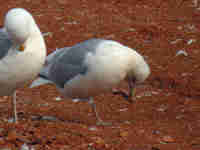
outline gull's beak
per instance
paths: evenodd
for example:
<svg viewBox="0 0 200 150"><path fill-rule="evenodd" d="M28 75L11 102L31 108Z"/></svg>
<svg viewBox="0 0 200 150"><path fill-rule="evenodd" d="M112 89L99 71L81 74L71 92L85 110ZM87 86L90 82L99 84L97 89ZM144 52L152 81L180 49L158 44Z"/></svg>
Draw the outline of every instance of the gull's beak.
<svg viewBox="0 0 200 150"><path fill-rule="evenodd" d="M22 44L21 44L18 50L22 52L25 50L25 46Z"/></svg>

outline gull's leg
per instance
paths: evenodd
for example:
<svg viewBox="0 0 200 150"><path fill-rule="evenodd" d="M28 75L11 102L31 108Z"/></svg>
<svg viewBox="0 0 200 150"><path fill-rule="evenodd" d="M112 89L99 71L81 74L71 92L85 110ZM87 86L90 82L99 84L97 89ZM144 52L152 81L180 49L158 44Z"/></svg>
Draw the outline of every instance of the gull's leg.
<svg viewBox="0 0 200 150"><path fill-rule="evenodd" d="M129 102L134 102L132 101L133 95L134 97L136 92L135 83L135 79L129 79L128 83L129 87L129 96L128 94L127 99Z"/></svg>
<svg viewBox="0 0 200 150"><path fill-rule="evenodd" d="M96 103L95 105L93 97L90 97L88 101L88 102L91 106L93 111L94 112L97 119L97 125L112 125L112 123L108 122L104 122L100 117L98 113L96 107Z"/></svg>
<svg viewBox="0 0 200 150"><path fill-rule="evenodd" d="M16 105L16 92L15 90L12 96L12 112L13 122L16 123L18 122L17 114Z"/></svg>
<svg viewBox="0 0 200 150"><path fill-rule="evenodd" d="M124 97L125 99L126 100L132 103L132 101L133 103L132 98L135 94L134 95L135 91L135 78L127 78L128 85L129 89L129 92L128 93L121 90L113 90L113 94L118 94Z"/></svg>
<svg viewBox="0 0 200 150"><path fill-rule="evenodd" d="M92 97L90 97L88 101L88 102L91 106L93 111L94 112L98 122L103 122L101 118L100 118L96 108L96 103L95 105L94 101Z"/></svg>

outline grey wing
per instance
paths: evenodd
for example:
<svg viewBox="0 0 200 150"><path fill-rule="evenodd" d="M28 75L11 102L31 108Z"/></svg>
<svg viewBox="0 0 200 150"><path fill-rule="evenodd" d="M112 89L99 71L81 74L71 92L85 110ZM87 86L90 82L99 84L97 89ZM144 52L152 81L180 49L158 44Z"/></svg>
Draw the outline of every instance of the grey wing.
<svg viewBox="0 0 200 150"><path fill-rule="evenodd" d="M63 88L64 88L65 83L68 83L66 82L72 79L76 76L80 74L85 74L87 70L87 67L80 66L69 64L62 64L62 63L56 67L54 66L51 70L49 74L49 76L50 80L54 82L58 87Z"/></svg>
<svg viewBox="0 0 200 150"><path fill-rule="evenodd" d="M9 50L12 46L12 42L7 33L5 30L5 28L1 28L0 31L0 59L1 59L5 56L6 56Z"/></svg>
<svg viewBox="0 0 200 150"><path fill-rule="evenodd" d="M80 49L76 48L78 47L74 47L72 48L58 57L57 58L53 64L51 64L51 66L49 69L49 79L55 83L55 84L61 88L64 88L65 83L73 78L79 74L83 74L87 71L87 67L84 63L85 56L87 55L86 50L85 53L81 53L80 51L84 51L83 47Z"/></svg>
<svg viewBox="0 0 200 150"><path fill-rule="evenodd" d="M87 55L90 53L92 56L95 52L96 54L96 47L104 40L98 39L91 39L78 44L77 44L64 52L56 58L54 62L49 69L48 78L55 83L60 87L63 88L65 83L70 80L76 76L80 74L84 75L89 70L87 64L84 63L87 58Z"/></svg>
<svg viewBox="0 0 200 150"><path fill-rule="evenodd" d="M51 53L47 56L45 64L50 64L54 62L59 56L65 53L67 52L65 51L67 51L72 47L63 47L65 48L61 48L57 49Z"/></svg>

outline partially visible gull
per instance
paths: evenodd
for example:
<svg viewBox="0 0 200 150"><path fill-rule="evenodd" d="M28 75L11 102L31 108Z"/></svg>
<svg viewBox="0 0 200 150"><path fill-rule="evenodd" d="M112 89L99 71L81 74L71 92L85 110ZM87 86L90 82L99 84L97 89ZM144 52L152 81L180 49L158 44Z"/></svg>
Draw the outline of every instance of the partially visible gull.
<svg viewBox="0 0 200 150"><path fill-rule="evenodd" d="M99 116L96 110L96 106L93 100L93 97L102 93L109 91L111 91L113 87L119 84L124 79L128 82L130 90L128 98L133 96L133 89L135 85L142 82L149 76L150 72L149 66L141 55L134 50L119 43L115 41L110 40L98 39L91 39L75 45L76 46L59 49L52 53L47 57L46 65L41 71L38 79L37 79L32 83L31 87L35 87L43 84L50 83L55 83L58 89L64 97L77 98L87 101L91 104L92 108L96 115L97 120L97 124L104 124L104 123Z"/></svg>
<svg viewBox="0 0 200 150"><path fill-rule="evenodd" d="M14 118L14 122L17 122L16 99L16 89L24 86L28 82L34 79L38 74L42 68L45 62L46 54L46 46L43 37L31 14L22 8L14 8L9 10L5 17L4 23L4 27L0 31L0 90L0 96L8 96L12 95L12 106Z"/></svg>

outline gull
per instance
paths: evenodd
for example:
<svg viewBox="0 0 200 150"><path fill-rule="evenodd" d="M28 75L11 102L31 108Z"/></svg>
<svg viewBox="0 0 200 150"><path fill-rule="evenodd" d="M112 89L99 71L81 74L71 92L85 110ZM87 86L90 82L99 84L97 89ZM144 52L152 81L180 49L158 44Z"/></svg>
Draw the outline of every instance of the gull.
<svg viewBox="0 0 200 150"><path fill-rule="evenodd" d="M13 8L7 12L4 22L4 27L0 29L0 88L0 96L12 96L12 108L13 122L17 123L16 96L16 89L20 88L35 78L38 74L42 68L45 62L46 54L46 47L45 42L41 33L32 16L29 12L22 8Z"/></svg>
<svg viewBox="0 0 200 150"><path fill-rule="evenodd" d="M49 83L54 83L59 91L63 96L75 99L79 99L83 101L88 101L92 108L96 116L97 120L97 124L102 125L106 124L100 117L97 111L96 106L94 102L93 97L105 92L112 91L112 88L117 85L124 80L128 81L130 91L127 97L129 101L133 94L133 90L137 84L141 83L149 76L150 72L149 66L141 55L133 49L132 49L117 42L112 40L98 39L93 38L82 42L71 47L67 47L60 49L58 49L49 55L48 54L45 67L41 71L38 78L32 82L31 88L41 85Z"/></svg>

